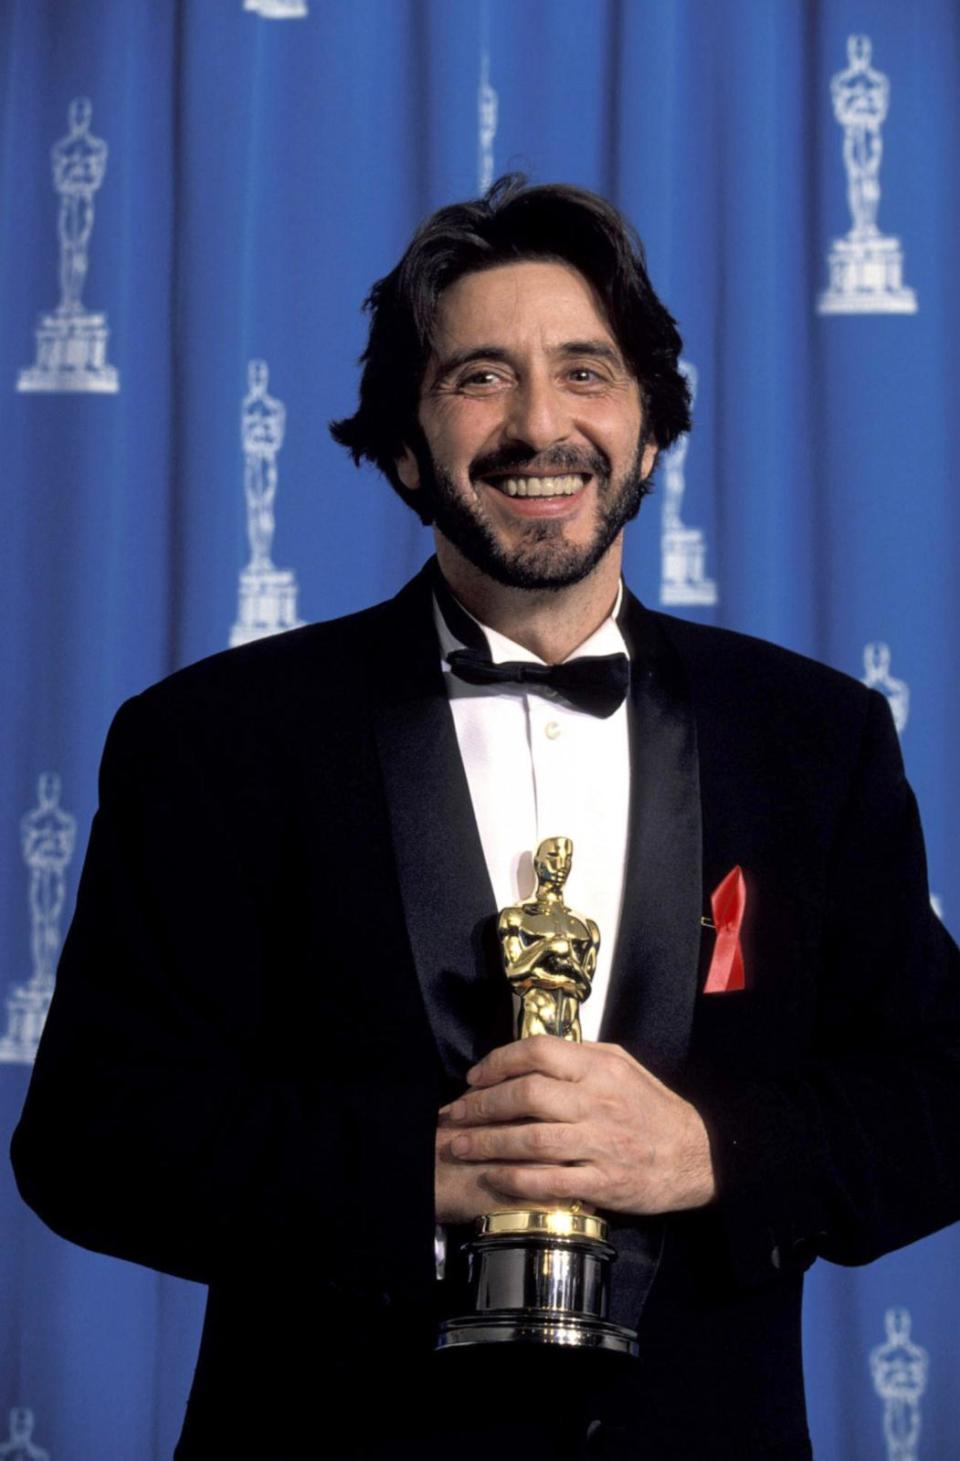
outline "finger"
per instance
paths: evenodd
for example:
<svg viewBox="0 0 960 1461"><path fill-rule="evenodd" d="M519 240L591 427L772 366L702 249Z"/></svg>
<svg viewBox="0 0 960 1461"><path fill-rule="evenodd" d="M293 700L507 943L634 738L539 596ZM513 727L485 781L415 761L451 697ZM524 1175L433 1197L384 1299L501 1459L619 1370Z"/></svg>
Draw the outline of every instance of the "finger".
<svg viewBox="0 0 960 1461"><path fill-rule="evenodd" d="M475 1125L525 1120L576 1122L583 1118L583 1102L582 1093L571 1083L536 1073L504 1081L496 1085L471 1091L453 1105L445 1122L453 1126Z"/></svg>
<svg viewBox="0 0 960 1461"><path fill-rule="evenodd" d="M593 1047L547 1035L538 1035L519 1040L494 1050L467 1072L467 1080L470 1087L488 1086L522 1075L537 1072L550 1075L557 1079L572 1081L581 1078L589 1056L586 1052Z"/></svg>
<svg viewBox="0 0 960 1461"><path fill-rule="evenodd" d="M544 1163L558 1163L584 1160L589 1154L584 1146L584 1134L581 1128L570 1125L536 1122L526 1125L480 1127L456 1134L450 1142L449 1150L456 1159L471 1162L497 1162L523 1160Z"/></svg>
<svg viewBox="0 0 960 1461"><path fill-rule="evenodd" d="M533 1165L502 1166L489 1170L488 1179L504 1196L514 1200L522 1200L541 1203L568 1203L579 1200L591 1202L595 1200L595 1188L598 1182L598 1173L589 1163L568 1166L560 1165L537 1166Z"/></svg>

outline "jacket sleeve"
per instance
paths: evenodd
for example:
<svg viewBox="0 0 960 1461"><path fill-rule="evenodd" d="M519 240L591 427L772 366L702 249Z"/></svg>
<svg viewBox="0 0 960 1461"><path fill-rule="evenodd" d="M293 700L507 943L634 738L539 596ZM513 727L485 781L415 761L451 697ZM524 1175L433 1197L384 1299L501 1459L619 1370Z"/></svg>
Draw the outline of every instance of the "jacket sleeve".
<svg viewBox="0 0 960 1461"><path fill-rule="evenodd" d="M267 1001L291 1001L286 1023L295 1028L297 985L259 910L274 895L290 923L299 915L256 879L270 876L271 848L258 858L239 853L264 835L284 836L281 822L257 821L240 759L221 756L238 769L231 789L218 777L216 747L198 747L173 715L145 708L142 697L123 706L111 729L101 766L100 799L55 992L12 1154L21 1195L53 1229L79 1244L206 1283L257 1264L281 1266L310 1254L318 1280L335 1284L352 1272L386 1281L402 1250L411 1281L432 1278L434 1111L429 1084L370 1068L359 1048L352 1064L317 1029L315 1057L305 1069L265 1042L263 1014Z"/></svg>
<svg viewBox="0 0 960 1461"><path fill-rule="evenodd" d="M718 1183L717 1215L738 1282L751 1285L806 1266L818 1255L843 1264L862 1264L960 1219L960 954L929 904L924 847L915 799L906 779L890 711L882 695L870 692L856 768L829 856L814 1035L804 1056L778 1079L743 1082L729 1075L706 1079L694 1098L708 1126Z"/></svg>

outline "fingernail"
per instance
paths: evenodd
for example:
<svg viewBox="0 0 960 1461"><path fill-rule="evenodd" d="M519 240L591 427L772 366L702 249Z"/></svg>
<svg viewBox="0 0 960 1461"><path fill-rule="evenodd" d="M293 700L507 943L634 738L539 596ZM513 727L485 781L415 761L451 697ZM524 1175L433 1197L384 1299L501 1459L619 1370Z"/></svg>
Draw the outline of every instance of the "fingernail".
<svg viewBox="0 0 960 1461"><path fill-rule="evenodd" d="M454 1155L461 1156L467 1153L470 1148L470 1138L464 1134L454 1139L451 1143L450 1148Z"/></svg>
<svg viewBox="0 0 960 1461"><path fill-rule="evenodd" d="M447 1113L452 1121L457 1121L463 1119L466 1115L466 1106L464 1101L458 1100L450 1105L447 1109Z"/></svg>

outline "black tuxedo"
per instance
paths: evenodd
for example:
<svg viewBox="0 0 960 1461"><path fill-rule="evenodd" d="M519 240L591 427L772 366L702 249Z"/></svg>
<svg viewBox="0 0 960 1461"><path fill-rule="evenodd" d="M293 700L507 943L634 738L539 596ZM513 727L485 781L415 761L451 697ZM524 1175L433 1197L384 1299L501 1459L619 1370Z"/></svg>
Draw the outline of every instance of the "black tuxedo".
<svg viewBox="0 0 960 1461"><path fill-rule="evenodd" d="M708 1209L658 1220L613 1220L619 1255L612 1318L640 1326L641 1360L568 1370L582 1355L430 1354L436 1307L456 1301L433 1278L433 1136L438 1105L462 1088L464 1070L480 1052L510 1038L509 998L491 946L494 905L441 676L424 574L389 604L201 662L121 708L104 751L100 804L51 1011L13 1153L23 1196L65 1237L211 1286L204 1337L181 1455L292 1456L496 1455L793 1458L808 1456L800 1365L801 1274L816 1255L860 1263L960 1217L960 1127L956 1120L960 1010L957 951L929 909L921 834L886 703L850 679L759 641L666 618L629 601L624 628L631 648L632 827L624 911L603 1030L699 1107L709 1130L721 1197ZM735 864L747 877L744 991L703 994L713 935L701 926L711 891ZM424 1437L460 1425L480 1440ZM369 1404L345 1399L364 1375Z"/></svg>

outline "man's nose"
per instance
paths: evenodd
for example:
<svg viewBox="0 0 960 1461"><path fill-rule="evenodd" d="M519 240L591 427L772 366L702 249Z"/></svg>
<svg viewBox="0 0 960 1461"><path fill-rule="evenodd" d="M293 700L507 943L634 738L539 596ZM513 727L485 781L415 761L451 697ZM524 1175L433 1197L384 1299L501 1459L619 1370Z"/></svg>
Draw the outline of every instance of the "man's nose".
<svg viewBox="0 0 960 1461"><path fill-rule="evenodd" d="M511 437L538 451L566 438L570 433L572 425L569 404L551 380L532 376L519 383L511 395L506 427Z"/></svg>

